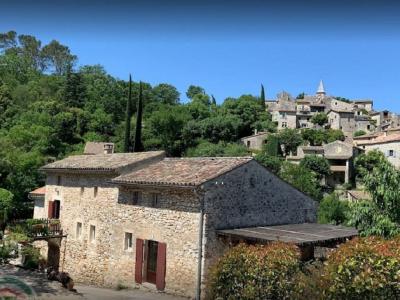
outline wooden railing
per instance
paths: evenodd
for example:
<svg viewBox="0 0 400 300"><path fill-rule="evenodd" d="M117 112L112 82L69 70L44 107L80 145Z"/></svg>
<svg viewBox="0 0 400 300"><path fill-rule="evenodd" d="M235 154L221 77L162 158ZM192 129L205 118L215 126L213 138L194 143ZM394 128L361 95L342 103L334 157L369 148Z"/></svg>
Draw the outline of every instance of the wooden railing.
<svg viewBox="0 0 400 300"><path fill-rule="evenodd" d="M52 237L58 237L63 236L63 231L61 227L60 221L57 219L31 219L27 220L15 220L10 224L15 226L17 225L21 226L30 238L36 239L40 239Z"/></svg>

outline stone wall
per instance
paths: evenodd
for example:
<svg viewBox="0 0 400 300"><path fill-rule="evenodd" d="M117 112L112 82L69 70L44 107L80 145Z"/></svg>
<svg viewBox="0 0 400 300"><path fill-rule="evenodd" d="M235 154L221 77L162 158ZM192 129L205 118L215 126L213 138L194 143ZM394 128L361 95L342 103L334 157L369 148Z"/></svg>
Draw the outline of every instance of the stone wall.
<svg viewBox="0 0 400 300"><path fill-rule="evenodd" d="M68 236L62 240L61 251L60 268L70 273L75 281L104 286L114 286L121 284L134 287L135 259L136 252L135 245L136 238L147 240L153 240L167 244L166 271L166 291L187 296L194 296L197 270L197 258L199 215L199 204L193 190L181 189L139 189L143 194L142 201L136 205L127 204L133 190L123 187L119 193L117 187L106 182L112 177L97 175L86 175L73 174L62 176L62 187L56 186L57 175L49 175L47 183L46 206L49 200L61 200L60 220L63 230ZM133 248L128 250L124 249L125 232L132 233L133 237ZM152 193L158 193L158 208L151 207L151 202ZM89 234L91 224L95 226L96 236L94 241L90 241ZM81 236L77 236L77 222L82 223ZM97 194L95 198L94 187L97 187Z"/></svg>
<svg viewBox="0 0 400 300"><path fill-rule="evenodd" d="M222 229L246 227L311 222L316 222L316 202L276 176L255 161L254 160L220 177L205 184L205 236L206 241L204 267L204 280L207 280L209 267L213 265L218 258L228 246L216 237L215 229Z"/></svg>
<svg viewBox="0 0 400 300"><path fill-rule="evenodd" d="M366 145L362 145L362 147L367 153L375 149L380 151L384 153L389 162L395 166L396 168L400 168L400 142L395 142L378 144ZM393 150L393 154L392 156L388 155L390 150Z"/></svg>

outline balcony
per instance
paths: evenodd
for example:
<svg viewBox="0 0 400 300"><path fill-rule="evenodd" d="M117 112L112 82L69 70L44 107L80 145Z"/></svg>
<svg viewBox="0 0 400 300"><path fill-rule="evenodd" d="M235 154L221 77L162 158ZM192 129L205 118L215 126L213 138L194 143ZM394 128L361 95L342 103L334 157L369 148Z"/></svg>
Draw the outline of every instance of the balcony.
<svg viewBox="0 0 400 300"><path fill-rule="evenodd" d="M13 231L20 232L24 234L31 240L46 240L52 238L57 238L64 237L63 231L61 227L60 221L57 219L28 219L26 220L16 220L12 222L9 225L11 233Z"/></svg>

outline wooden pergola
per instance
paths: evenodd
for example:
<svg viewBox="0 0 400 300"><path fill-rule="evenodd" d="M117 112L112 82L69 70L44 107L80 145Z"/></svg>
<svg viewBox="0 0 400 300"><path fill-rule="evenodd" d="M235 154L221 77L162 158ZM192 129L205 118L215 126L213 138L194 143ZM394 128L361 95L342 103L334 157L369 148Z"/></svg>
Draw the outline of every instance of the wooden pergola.
<svg viewBox="0 0 400 300"><path fill-rule="evenodd" d="M252 244L266 244L278 241L295 244L299 247L302 253L302 259L307 260L314 257L314 246L325 247L333 247L340 243L344 242L358 235L358 231L354 228L324 224L310 223L304 223L302 224L295 224L268 226L264 226L240 228L217 230L217 234L223 239L231 244L235 244L241 242Z"/></svg>

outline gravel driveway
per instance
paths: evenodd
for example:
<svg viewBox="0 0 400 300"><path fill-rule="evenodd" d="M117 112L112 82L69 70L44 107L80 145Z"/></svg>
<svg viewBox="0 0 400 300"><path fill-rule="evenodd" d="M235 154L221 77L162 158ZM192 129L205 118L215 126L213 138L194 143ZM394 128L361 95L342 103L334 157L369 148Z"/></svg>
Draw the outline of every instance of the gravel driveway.
<svg viewBox="0 0 400 300"><path fill-rule="evenodd" d="M0 266L0 276L9 275L17 277L22 280L33 288L37 295L37 299L76 299L83 300L87 299L94 300L127 300L129 299L144 300L158 299L163 300L187 300L187 298L178 297L162 293L152 292L139 289L130 289L116 290L84 285L77 283L74 287L77 292L72 292L62 287L59 282L52 281L48 281L45 274L39 272L26 270L9 265Z"/></svg>

